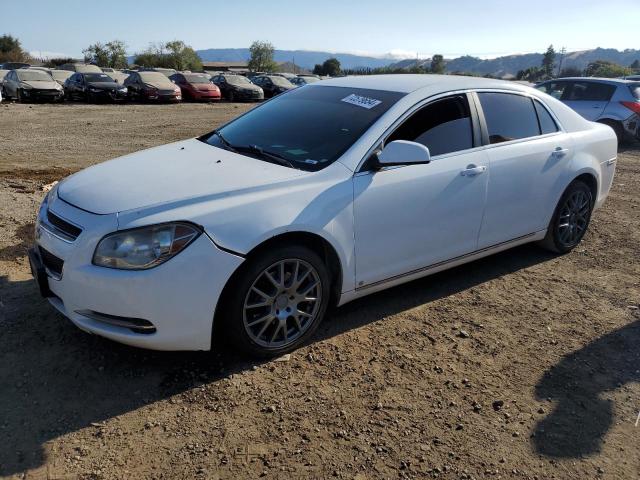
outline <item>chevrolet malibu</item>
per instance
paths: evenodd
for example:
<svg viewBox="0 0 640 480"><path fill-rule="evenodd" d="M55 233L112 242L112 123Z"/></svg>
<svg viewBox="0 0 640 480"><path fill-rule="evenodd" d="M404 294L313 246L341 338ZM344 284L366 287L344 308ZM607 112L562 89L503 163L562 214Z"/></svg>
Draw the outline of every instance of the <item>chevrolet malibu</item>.
<svg viewBox="0 0 640 480"><path fill-rule="evenodd" d="M330 307L525 243L536 242L557 253L569 253L584 237L593 210L602 205L610 189L616 162L616 136L610 127L588 121L551 96L522 85L500 81L453 76L393 75L331 79L285 93L203 136L131 154L81 171L59 183L44 200L38 214L35 245L29 254L32 271L44 297L82 330L135 346L165 350L208 350L215 332L248 354L262 356L280 355L308 341Z"/></svg>

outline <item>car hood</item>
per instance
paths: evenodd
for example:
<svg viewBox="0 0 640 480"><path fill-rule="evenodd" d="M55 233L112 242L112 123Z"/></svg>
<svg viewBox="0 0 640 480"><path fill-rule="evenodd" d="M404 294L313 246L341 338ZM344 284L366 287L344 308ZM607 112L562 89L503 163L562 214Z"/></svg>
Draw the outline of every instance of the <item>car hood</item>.
<svg viewBox="0 0 640 480"><path fill-rule="evenodd" d="M162 81L158 81L152 80L153 81L148 81L142 82L146 85L148 85L158 89L167 90L173 90L177 87L176 86L175 84L168 80L166 82Z"/></svg>
<svg viewBox="0 0 640 480"><path fill-rule="evenodd" d="M68 203L95 214L107 214L200 197L227 196L240 191L249 191L305 174L305 172L270 163L211 146L196 139L190 139L134 153L87 168L67 178L59 185L58 196Z"/></svg>
<svg viewBox="0 0 640 480"><path fill-rule="evenodd" d="M56 81L52 80L49 81L45 80L39 80L35 81L22 81L20 82L26 84L35 89L57 89L58 84Z"/></svg>
<svg viewBox="0 0 640 480"><path fill-rule="evenodd" d="M87 82L88 86L95 88L104 90L108 90L121 88L123 87L119 84L115 82Z"/></svg>

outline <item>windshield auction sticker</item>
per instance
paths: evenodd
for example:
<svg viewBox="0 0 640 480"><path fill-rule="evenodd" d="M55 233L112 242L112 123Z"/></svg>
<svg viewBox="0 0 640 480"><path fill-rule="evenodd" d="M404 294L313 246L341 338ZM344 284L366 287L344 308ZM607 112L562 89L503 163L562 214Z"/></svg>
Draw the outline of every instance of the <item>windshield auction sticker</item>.
<svg viewBox="0 0 640 480"><path fill-rule="evenodd" d="M342 101L348 103L368 109L374 108L376 106L382 103L382 101L372 98L361 96L354 94L352 94L342 99Z"/></svg>

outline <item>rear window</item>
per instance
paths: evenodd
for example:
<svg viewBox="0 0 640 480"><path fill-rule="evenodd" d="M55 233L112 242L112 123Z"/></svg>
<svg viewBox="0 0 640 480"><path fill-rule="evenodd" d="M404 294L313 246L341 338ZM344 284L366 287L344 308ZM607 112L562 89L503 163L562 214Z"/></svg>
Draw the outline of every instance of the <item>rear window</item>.
<svg viewBox="0 0 640 480"><path fill-rule="evenodd" d="M537 101L534 101L534 104L539 121L541 134L547 134L557 132L558 130L556 123L545 107Z"/></svg>
<svg viewBox="0 0 640 480"><path fill-rule="evenodd" d="M636 99L640 100L640 83L636 83L638 84L633 84L629 86L629 90L630 89L632 94Z"/></svg>
<svg viewBox="0 0 640 480"><path fill-rule="evenodd" d="M537 115L532 100L527 97L514 94L482 92L478 94L487 125L490 143L493 144L540 135Z"/></svg>
<svg viewBox="0 0 640 480"><path fill-rule="evenodd" d="M615 92L616 86L609 84L594 82L573 82L567 92L566 90L561 100L568 101L609 101Z"/></svg>

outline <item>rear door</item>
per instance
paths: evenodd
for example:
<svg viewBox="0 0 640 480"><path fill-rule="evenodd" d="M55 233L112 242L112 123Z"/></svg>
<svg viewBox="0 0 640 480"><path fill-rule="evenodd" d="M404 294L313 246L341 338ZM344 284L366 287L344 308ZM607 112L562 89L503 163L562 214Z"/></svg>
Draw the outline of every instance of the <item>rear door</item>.
<svg viewBox="0 0 640 480"><path fill-rule="evenodd" d="M561 100L589 121L596 121L601 115L615 92L616 86L595 81L572 81L570 85L564 92Z"/></svg>
<svg viewBox="0 0 640 480"><path fill-rule="evenodd" d="M545 229L564 185L568 165L572 156L573 143L569 135L561 131L557 122L541 102L528 96L510 92L478 92L478 96L484 123L484 135L490 162L490 173L485 214L479 237L478 249L482 249L530 235Z"/></svg>

